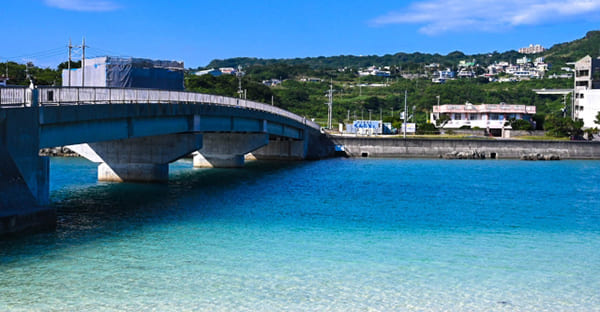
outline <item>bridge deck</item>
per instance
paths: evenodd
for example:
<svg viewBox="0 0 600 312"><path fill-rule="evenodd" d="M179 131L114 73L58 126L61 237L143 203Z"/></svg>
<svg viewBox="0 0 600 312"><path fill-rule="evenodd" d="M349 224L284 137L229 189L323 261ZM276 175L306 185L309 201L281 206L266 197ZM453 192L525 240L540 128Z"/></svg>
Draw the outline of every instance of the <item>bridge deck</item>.
<svg viewBox="0 0 600 312"><path fill-rule="evenodd" d="M37 96L33 96L32 89L24 87L0 87L0 108L12 108L36 106L95 105L118 104L209 104L249 110L255 110L275 114L298 122L319 131L320 126L311 120L275 106L248 100L223 96L191 92L145 89L88 87L39 87Z"/></svg>

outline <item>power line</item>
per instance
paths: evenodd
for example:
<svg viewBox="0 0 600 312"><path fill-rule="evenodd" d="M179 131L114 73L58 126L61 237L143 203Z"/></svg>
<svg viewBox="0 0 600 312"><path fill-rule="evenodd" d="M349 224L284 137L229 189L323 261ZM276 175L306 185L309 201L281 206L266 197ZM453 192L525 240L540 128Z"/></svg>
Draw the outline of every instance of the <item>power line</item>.
<svg viewBox="0 0 600 312"><path fill-rule="evenodd" d="M1 59L14 60L20 60L24 58L40 58L56 56L62 54L64 50L64 47L59 47L61 48L56 48L42 51L25 54L15 56L7 57L0 57Z"/></svg>
<svg viewBox="0 0 600 312"><path fill-rule="evenodd" d="M87 49L92 50L92 52L99 52L103 54L105 55L103 56L110 55L122 55L124 54L113 51L99 48L98 48L91 46L87 46Z"/></svg>

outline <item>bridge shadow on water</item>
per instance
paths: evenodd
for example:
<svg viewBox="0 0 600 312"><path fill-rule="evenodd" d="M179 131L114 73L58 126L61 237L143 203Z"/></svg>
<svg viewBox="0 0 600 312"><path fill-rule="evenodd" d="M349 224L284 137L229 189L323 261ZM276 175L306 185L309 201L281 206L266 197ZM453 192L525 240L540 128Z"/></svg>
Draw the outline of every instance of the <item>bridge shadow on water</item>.
<svg viewBox="0 0 600 312"><path fill-rule="evenodd" d="M80 159L58 159L51 160L51 204L57 211L57 227L55 231L0 240L0 264L9 262L15 257L21 258L25 255L34 256L50 252L56 249L81 244L114 236L125 236L129 233L142 231L146 228L168 223L187 222L202 222L202 219L227 215L228 211L218 211L230 207L219 203L226 201L230 201L237 191L248 192L244 188L248 186L257 186L280 178L282 173L307 165L307 162L263 161L248 162L244 168L226 169L217 168L207 169L194 169L190 160L182 160L171 165L169 182L164 184L126 183L96 182L96 164Z"/></svg>

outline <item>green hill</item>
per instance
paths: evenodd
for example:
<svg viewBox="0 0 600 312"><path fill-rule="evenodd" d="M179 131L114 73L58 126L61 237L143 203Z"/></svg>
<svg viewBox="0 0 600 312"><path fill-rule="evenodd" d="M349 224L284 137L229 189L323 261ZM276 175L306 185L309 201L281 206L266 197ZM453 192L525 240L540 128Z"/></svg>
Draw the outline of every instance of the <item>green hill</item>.
<svg viewBox="0 0 600 312"><path fill-rule="evenodd" d="M412 53L404 53L388 54L381 56L374 55L364 56L345 55L324 57L326 56L286 59L267 59L244 57L240 57L221 60L219 59L211 61L205 68L234 67L241 64L243 67L260 66L266 66L280 64L293 65L305 65L312 69L362 68L374 65L379 66L402 66L403 69L408 70L418 69L426 64L434 63L438 63L443 67L454 67L459 61L475 59L480 64L489 64L497 61L515 59L521 56L517 51L508 51L503 53L495 52L487 54L466 55L462 52L456 51L446 55L422 53L418 52Z"/></svg>
<svg viewBox="0 0 600 312"><path fill-rule="evenodd" d="M408 101L414 109L417 121L424 122L436 101L436 96L440 96L442 103L497 103L502 102L537 106L540 122L544 115L561 115L561 109L571 100L559 96L537 95L531 90L539 88L570 88L573 84L573 79L547 79L505 83L489 83L485 78L461 79L443 84L432 83L430 77L410 80L402 78L401 73L412 72L425 73L424 65L437 62L443 67L456 68L460 60L475 60L480 66L477 70L478 75L483 73L486 65L501 61L513 62L526 55L512 51L468 55L456 50L446 55L421 53L401 53L382 55L356 56L350 55L310 57L287 59L266 59L242 57L211 61L207 67L234 67L241 64L245 68L244 87L248 89L248 96L258 101L269 102L302 115L324 119L326 115L324 95L332 79L334 86L334 120L339 121L347 119L348 115L362 117L370 112L389 116L402 109L404 90L408 90ZM588 54L596 57L600 52L600 31L589 31L585 37L571 42L556 44L543 53L526 56L530 58L542 56L553 65L550 73L557 72L567 63L576 61ZM235 96L236 79L232 77L188 77L188 87L194 90ZM358 77L356 69L371 66L391 66L391 77ZM268 88L261 85L260 81L272 78L288 79L280 86ZM302 77L318 77L324 80L319 83L309 83L297 81ZM372 83L387 84L386 88L357 87L361 84ZM337 71L341 68L349 68L345 71Z"/></svg>
<svg viewBox="0 0 600 312"><path fill-rule="evenodd" d="M568 62L574 62L587 55L591 55L592 57L596 57L600 55L600 31L589 31L584 38L578 39L570 42L557 44L548 50L543 55L545 56L547 61L555 65L564 64Z"/></svg>
<svg viewBox="0 0 600 312"><path fill-rule="evenodd" d="M454 67L459 61L475 59L479 65L488 65L500 61L513 61L525 55L512 50L500 53L496 51L488 53L468 55L458 51L452 52L446 55L421 53L404 53L388 54L381 56L374 55L362 56L347 55L281 59L268 59L245 57L241 57L226 59L217 59L210 62L205 68L233 67L240 65L245 67L258 66L266 66L278 64L294 65L302 65L314 69L360 68L373 65L380 66L400 66L406 70L417 69L428 63L439 63L443 67ZM585 37L571 42L557 44L539 55L545 57L548 62L559 68L568 62L574 62L587 55L598 56L600 52L600 31L589 31Z"/></svg>

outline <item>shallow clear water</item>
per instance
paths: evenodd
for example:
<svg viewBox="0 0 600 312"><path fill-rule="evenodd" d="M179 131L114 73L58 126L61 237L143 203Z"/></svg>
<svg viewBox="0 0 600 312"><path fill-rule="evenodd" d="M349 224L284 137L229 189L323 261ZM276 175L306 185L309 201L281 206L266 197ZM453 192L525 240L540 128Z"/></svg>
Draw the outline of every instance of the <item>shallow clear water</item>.
<svg viewBox="0 0 600 312"><path fill-rule="evenodd" d="M168 311L525 311L600 311L600 161L565 161L555 162L338 159L298 163L251 163L242 169L193 169L190 160L172 164L170 182L165 185L96 182L96 166L83 159L51 159L51 198L58 211L59 224L56 232L0 241L0 310L21 311L134 311L145 310Z"/></svg>

